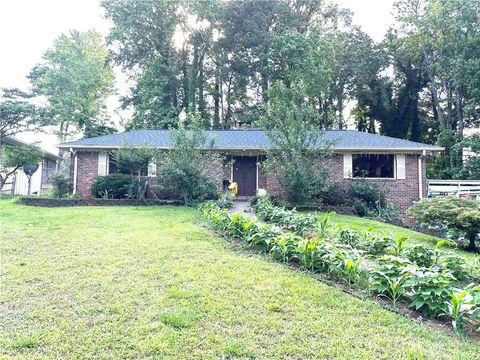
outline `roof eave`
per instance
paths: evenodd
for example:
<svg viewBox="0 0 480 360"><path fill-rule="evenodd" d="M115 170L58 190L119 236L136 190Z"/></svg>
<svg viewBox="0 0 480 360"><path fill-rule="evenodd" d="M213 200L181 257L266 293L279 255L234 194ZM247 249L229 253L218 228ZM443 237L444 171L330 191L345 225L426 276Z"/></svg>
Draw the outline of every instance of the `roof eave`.
<svg viewBox="0 0 480 360"><path fill-rule="evenodd" d="M352 148L348 147L333 147L332 149L338 152L353 152L357 151L380 152L424 152L422 151L438 152L443 151L444 147L427 147L395 148L383 148L361 147ZM109 150L118 148L121 146L93 145L75 145L61 144L56 147L61 149L72 150L84 149L85 150ZM212 147L205 150L228 151L266 151L266 149L262 147L227 147L229 148ZM147 143L142 145L132 145L131 148L140 148L148 145ZM172 147L155 147L156 149L163 150L168 150Z"/></svg>

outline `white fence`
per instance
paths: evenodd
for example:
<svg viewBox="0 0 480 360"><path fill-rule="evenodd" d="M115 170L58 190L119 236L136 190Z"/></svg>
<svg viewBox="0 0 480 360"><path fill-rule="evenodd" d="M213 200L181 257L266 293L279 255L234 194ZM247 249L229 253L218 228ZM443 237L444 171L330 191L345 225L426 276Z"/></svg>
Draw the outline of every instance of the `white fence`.
<svg viewBox="0 0 480 360"><path fill-rule="evenodd" d="M466 197L477 198L477 200L480 200L480 180L435 180L431 179L427 180L428 184L428 191L429 197L447 196Z"/></svg>

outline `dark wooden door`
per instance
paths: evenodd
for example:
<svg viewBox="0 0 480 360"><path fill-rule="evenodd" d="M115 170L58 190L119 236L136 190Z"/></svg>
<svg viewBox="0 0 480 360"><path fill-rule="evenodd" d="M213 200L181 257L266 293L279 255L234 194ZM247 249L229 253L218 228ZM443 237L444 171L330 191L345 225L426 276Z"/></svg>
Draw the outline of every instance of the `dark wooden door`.
<svg viewBox="0 0 480 360"><path fill-rule="evenodd" d="M257 174L256 157L247 156L243 157L234 157L233 170L233 181L238 184L238 191L237 196L254 196L256 193L256 182Z"/></svg>

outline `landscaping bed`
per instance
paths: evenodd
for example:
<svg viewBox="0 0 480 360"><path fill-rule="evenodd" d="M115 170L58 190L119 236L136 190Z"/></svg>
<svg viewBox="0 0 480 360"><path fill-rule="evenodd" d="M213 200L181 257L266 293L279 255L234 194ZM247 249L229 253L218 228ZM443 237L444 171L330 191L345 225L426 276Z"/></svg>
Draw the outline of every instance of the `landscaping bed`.
<svg viewBox="0 0 480 360"><path fill-rule="evenodd" d="M138 206L161 205L181 205L183 202L179 200L144 199L95 199L97 198L65 199L45 198L39 197L23 197L18 200L23 205L45 207L60 207L83 206Z"/></svg>
<svg viewBox="0 0 480 360"><path fill-rule="evenodd" d="M444 252L441 248L446 244L447 240L439 241L435 249L428 249L421 245L410 245L407 237L380 236L372 232L371 227L361 232L342 228L333 229L329 221L333 213L324 215L321 220L310 214L303 214L277 207L268 198L257 198L252 205L260 219L273 225L262 225L251 219L239 214L230 215L216 203L207 203L201 209L204 218L218 230L228 237L240 239L249 247L270 255L275 259L289 265L299 264L303 269L313 273L324 273L368 297L372 295L389 300L391 308L398 311L400 303L405 303L418 313L415 317L423 316L451 320L454 330L461 336L468 332L471 336L479 336L475 331L480 324L480 287L478 283L480 276L480 267L478 262L469 264L465 259L454 254ZM406 314L412 316L410 311L402 311Z"/></svg>

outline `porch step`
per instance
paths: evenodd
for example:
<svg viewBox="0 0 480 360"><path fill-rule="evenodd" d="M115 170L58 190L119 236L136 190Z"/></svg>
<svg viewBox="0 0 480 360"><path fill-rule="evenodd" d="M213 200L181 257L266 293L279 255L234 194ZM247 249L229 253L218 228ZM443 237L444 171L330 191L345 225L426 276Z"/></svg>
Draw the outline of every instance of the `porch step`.
<svg viewBox="0 0 480 360"><path fill-rule="evenodd" d="M253 197L251 196L237 196L233 198L233 201L236 202L246 202L251 201L249 200Z"/></svg>

